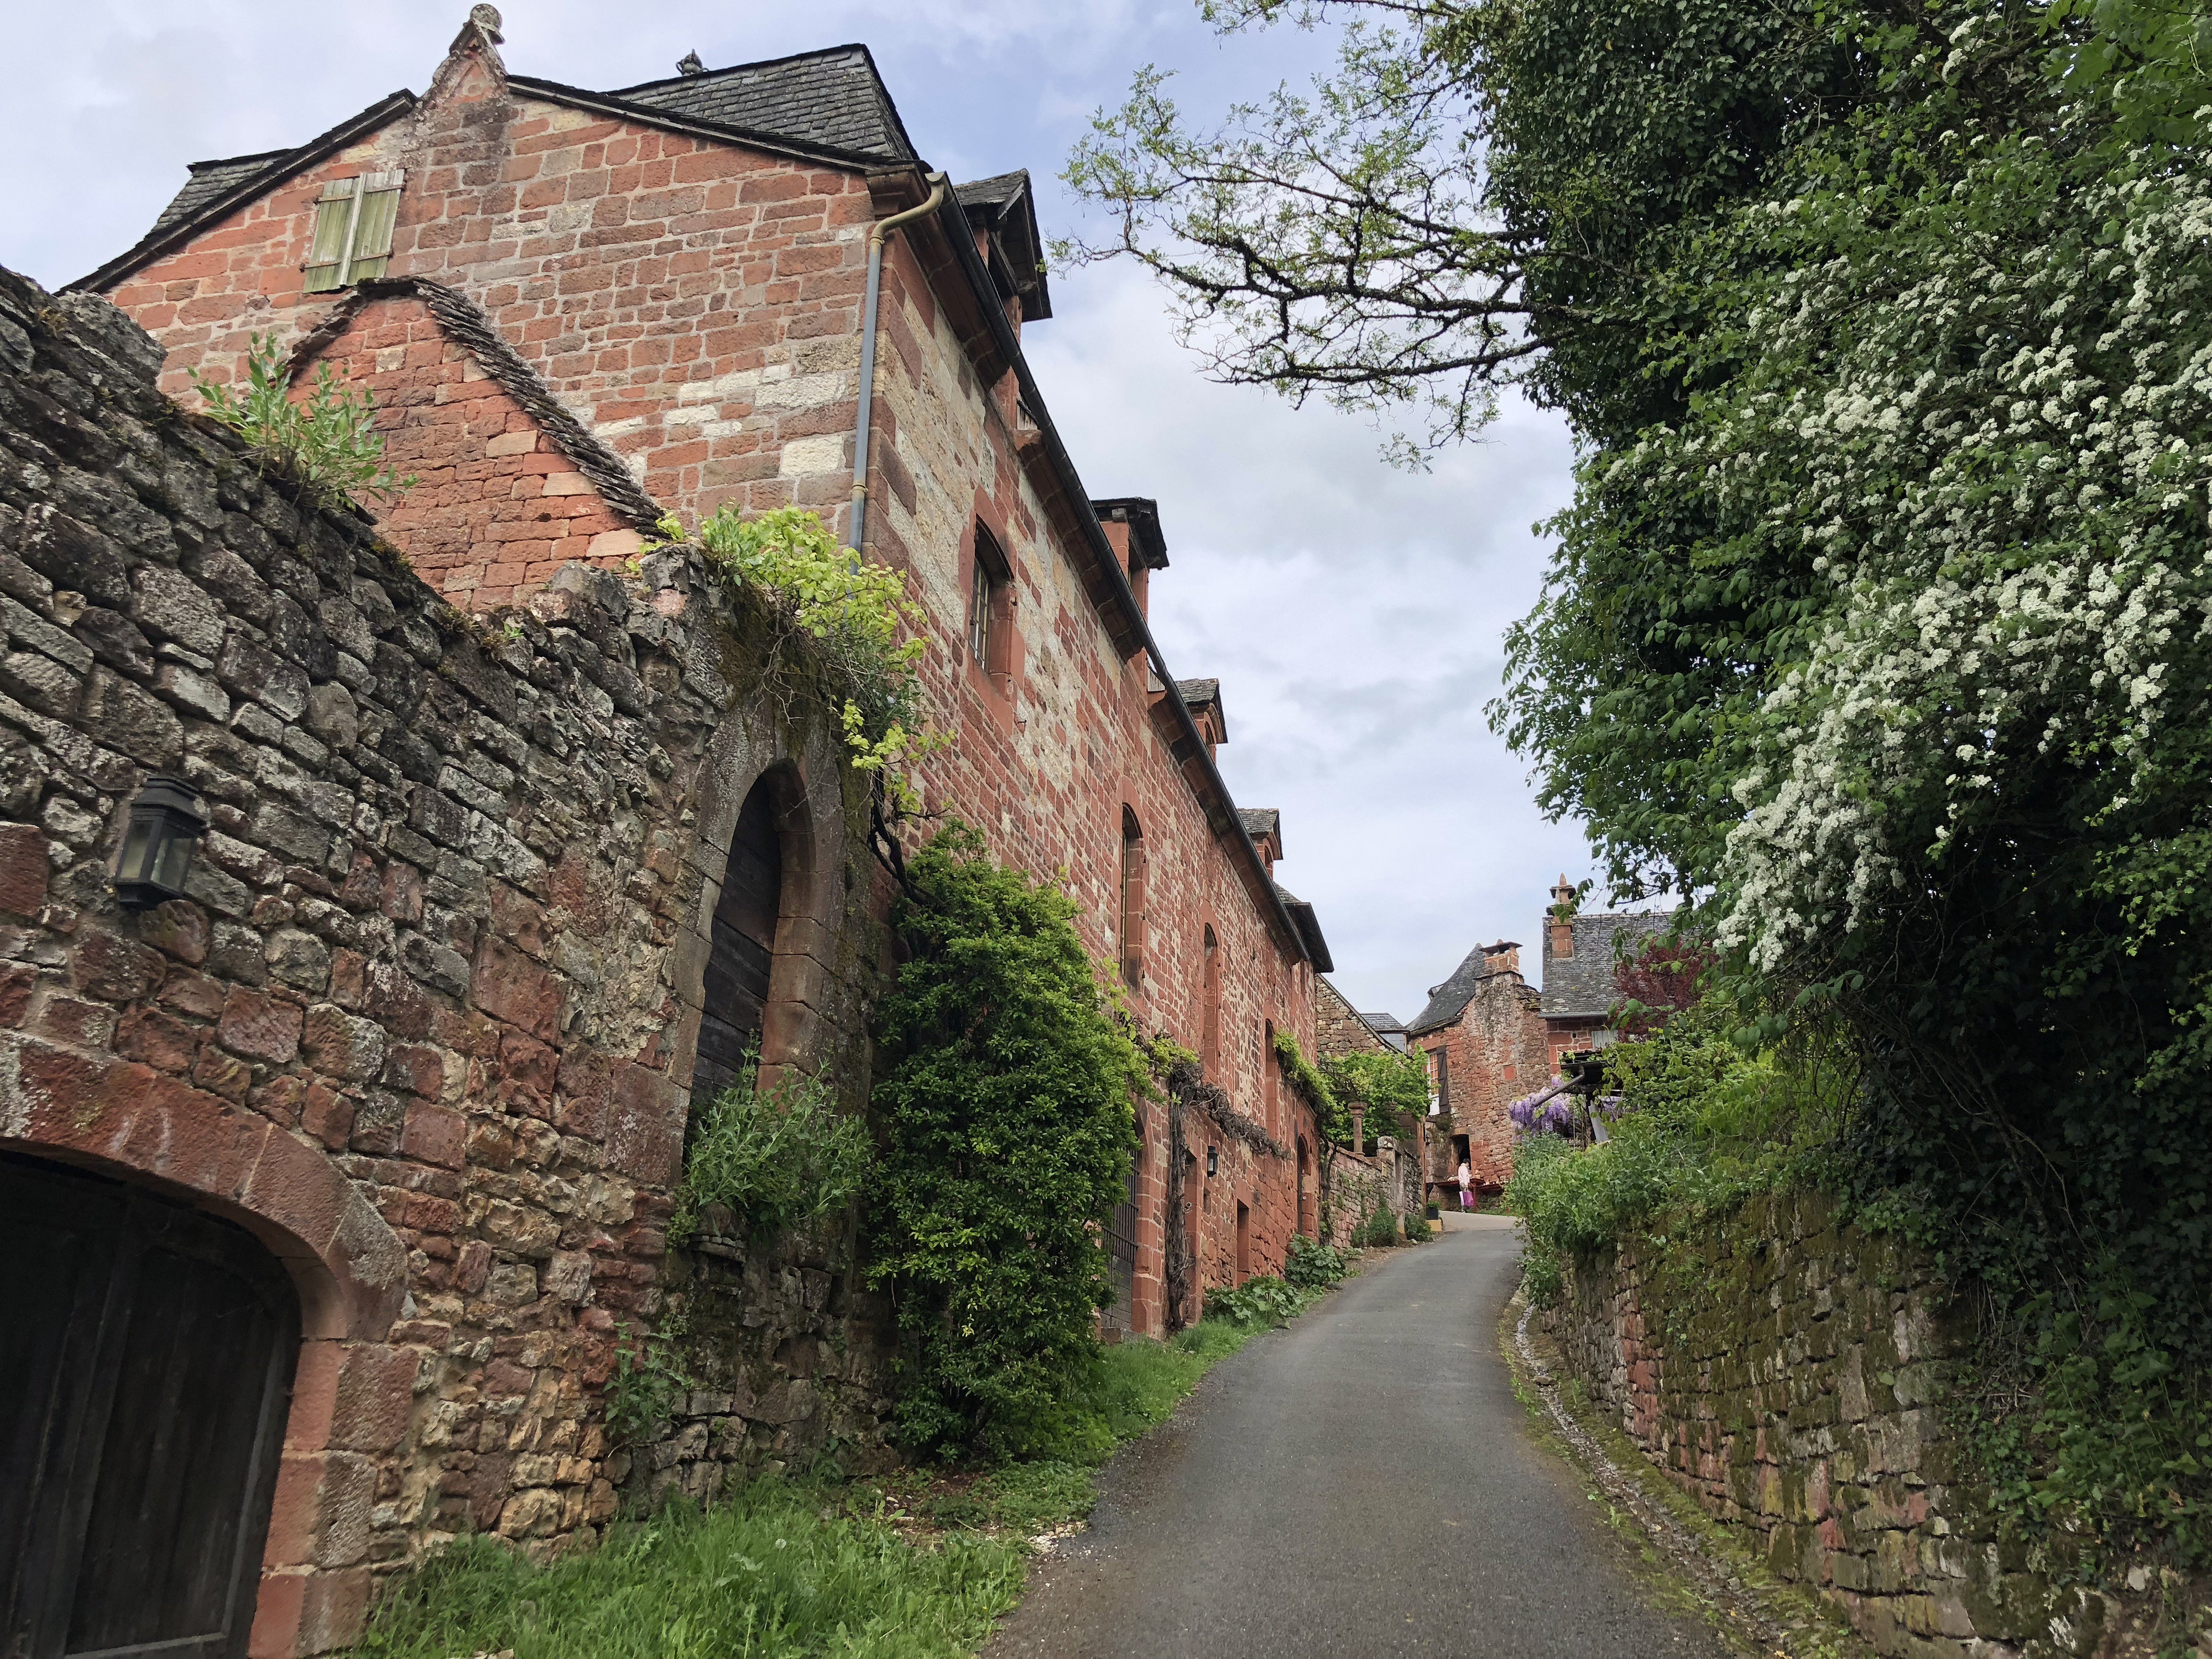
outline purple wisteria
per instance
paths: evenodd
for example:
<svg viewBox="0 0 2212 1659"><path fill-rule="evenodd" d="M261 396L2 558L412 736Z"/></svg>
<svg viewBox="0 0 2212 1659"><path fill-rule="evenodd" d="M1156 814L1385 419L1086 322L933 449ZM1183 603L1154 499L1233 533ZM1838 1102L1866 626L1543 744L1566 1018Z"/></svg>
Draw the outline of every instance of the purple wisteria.
<svg viewBox="0 0 2212 1659"><path fill-rule="evenodd" d="M1547 1133L1565 1134L1570 1132L1574 1119L1571 1097L1565 1092L1563 1079L1554 1076L1544 1088L1511 1103L1508 1109L1510 1119L1522 1131L1533 1133Z"/></svg>

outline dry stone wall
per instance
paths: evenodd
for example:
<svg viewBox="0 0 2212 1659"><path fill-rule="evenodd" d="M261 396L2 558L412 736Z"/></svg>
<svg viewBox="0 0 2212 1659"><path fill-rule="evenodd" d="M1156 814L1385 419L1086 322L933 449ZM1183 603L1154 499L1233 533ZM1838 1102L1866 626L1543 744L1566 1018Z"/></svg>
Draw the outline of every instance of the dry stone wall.
<svg viewBox="0 0 2212 1659"><path fill-rule="evenodd" d="M2136 1643L2136 1611L2096 1594L2058 1587L2021 1545L2000 1539L1964 1457L1961 1415L1949 1402L1972 1331L1929 1262L1892 1237L1871 1236L1839 1220L1831 1200L1803 1195L1751 1200L1729 1218L1620 1247L1612 1261L1577 1267L1548 1323L1567 1370L1677 1486L1713 1517L1744 1531L1774 1573L1829 1598L1879 1652L1905 1659L1981 1659L2151 1653L2157 1642Z"/></svg>
<svg viewBox="0 0 2212 1659"><path fill-rule="evenodd" d="M760 629L683 556L648 556L633 580L572 564L523 609L467 618L415 577L353 510L325 511L267 476L229 434L181 412L153 388L161 349L102 300L45 293L0 274L0 1148L143 1181L243 1224L285 1261L301 1291L306 1332L266 1557L255 1652L319 1652L351 1638L380 1569L438 1536L477 1528L545 1547L591 1539L634 1472L704 1491L732 1464L797 1456L831 1438L872 1445L884 1414L868 1304L836 1243L670 1266L665 1234L683 1139L709 921L736 814L752 781L776 765L800 780L811 860L776 941L790 1055L866 1086L866 1004L880 945L875 868L851 827L866 805L812 698L756 696ZM672 1438L640 1456L610 1442L604 1407L619 1329L665 1315L672 1286L690 1297L704 1394L682 1401ZM201 791L210 820L183 897L142 913L118 909L107 872L128 801L151 771L180 774Z"/></svg>

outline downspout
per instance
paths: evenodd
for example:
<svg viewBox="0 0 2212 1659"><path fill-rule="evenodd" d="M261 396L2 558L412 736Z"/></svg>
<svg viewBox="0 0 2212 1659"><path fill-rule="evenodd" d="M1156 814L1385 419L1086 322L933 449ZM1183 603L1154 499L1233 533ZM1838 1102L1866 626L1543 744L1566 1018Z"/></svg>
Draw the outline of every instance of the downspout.
<svg viewBox="0 0 2212 1659"><path fill-rule="evenodd" d="M851 550L857 558L865 550L868 468L879 295L884 243L889 234L907 223L936 211L943 203L947 187L946 174L934 172L926 176L932 191L926 202L877 222L870 232L862 326L862 341L852 492Z"/></svg>

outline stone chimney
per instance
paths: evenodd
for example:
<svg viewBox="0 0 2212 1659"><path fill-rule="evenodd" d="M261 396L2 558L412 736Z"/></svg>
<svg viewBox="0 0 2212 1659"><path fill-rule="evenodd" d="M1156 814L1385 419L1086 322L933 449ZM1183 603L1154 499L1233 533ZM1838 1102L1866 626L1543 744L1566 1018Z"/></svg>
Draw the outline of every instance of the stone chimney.
<svg viewBox="0 0 2212 1659"><path fill-rule="evenodd" d="M1571 915L1563 913L1575 900L1575 888L1563 872L1551 893L1555 903L1548 919L1549 934L1548 957L1556 959L1571 958L1574 954L1574 932Z"/></svg>
<svg viewBox="0 0 2212 1659"><path fill-rule="evenodd" d="M1511 971L1517 974L1520 970L1518 954L1520 947L1518 941L1501 941L1485 947L1485 972L1491 974Z"/></svg>

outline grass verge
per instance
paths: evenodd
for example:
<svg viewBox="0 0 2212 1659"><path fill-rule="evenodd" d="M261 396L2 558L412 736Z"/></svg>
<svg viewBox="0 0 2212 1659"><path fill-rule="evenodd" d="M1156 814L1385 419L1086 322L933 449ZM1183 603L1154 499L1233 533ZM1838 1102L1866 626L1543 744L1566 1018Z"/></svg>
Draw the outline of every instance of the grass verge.
<svg viewBox="0 0 2212 1659"><path fill-rule="evenodd" d="M599 1549L538 1565L491 1538L466 1539L404 1574L387 1589L356 1654L364 1659L436 1659L510 1652L514 1659L945 1659L971 1654L1018 1599L1036 1540L1073 1529L1095 1502L1095 1471L1115 1449L1164 1420L1212 1365L1236 1352L1267 1325L1209 1318L1164 1344L1133 1340L1107 1348L1041 1456L978 1473L921 1469L846 1483L762 1479L707 1512L678 1504L650 1519L617 1524Z"/></svg>

